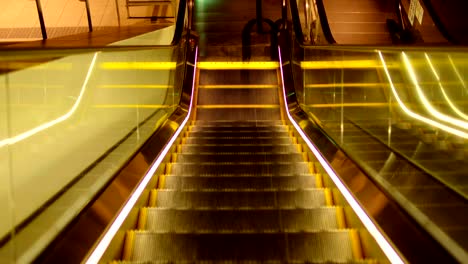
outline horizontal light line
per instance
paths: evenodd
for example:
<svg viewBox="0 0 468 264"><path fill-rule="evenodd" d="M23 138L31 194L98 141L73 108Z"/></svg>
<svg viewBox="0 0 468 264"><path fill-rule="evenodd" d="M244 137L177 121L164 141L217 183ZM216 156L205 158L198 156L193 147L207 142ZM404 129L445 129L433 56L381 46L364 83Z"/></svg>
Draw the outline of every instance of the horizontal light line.
<svg viewBox="0 0 468 264"><path fill-rule="evenodd" d="M155 109L160 109L173 107L169 105L141 105L123 104L103 104L101 105L95 105L92 107L97 108L136 108Z"/></svg>
<svg viewBox="0 0 468 264"><path fill-rule="evenodd" d="M334 107L342 107L340 106L347 107L362 107L360 106L367 107L378 107L387 106L390 104L386 103L379 103L375 102L377 103L344 103L326 104L315 104L307 105L307 107L321 108Z"/></svg>
<svg viewBox="0 0 468 264"><path fill-rule="evenodd" d="M237 105L231 104L227 104L229 105L197 105L197 108L204 109L221 109L225 108L227 109L231 109L236 108L234 109L249 108L279 108L279 105L267 105L249 104Z"/></svg>
<svg viewBox="0 0 468 264"><path fill-rule="evenodd" d="M346 200L361 221L364 226L375 240L386 256L387 256L391 263L404 263L399 255L372 220L343 182L339 176L335 172L326 159L322 155L316 146L311 142L307 136L289 113L289 109L287 107L287 100L284 81L284 76L282 67L280 67L284 102L285 102L286 114L296 130L304 140L307 145L329 176ZM281 50L278 45L279 58L281 62Z"/></svg>
<svg viewBox="0 0 468 264"><path fill-rule="evenodd" d="M98 88L109 89L165 89L172 88L175 86L164 84L159 84L161 85L156 84L152 85L136 84L110 84L108 85L99 85Z"/></svg>
<svg viewBox="0 0 468 264"><path fill-rule="evenodd" d="M343 68L358 69L366 69L377 68L382 67L380 61L376 60L339 60L335 61L301 61L300 65L302 69L339 69ZM393 67L397 67L396 63Z"/></svg>
<svg viewBox="0 0 468 264"><path fill-rule="evenodd" d="M176 63L174 62L104 62L100 64L100 68L102 69L109 70L168 70L175 69L176 67Z"/></svg>
<svg viewBox="0 0 468 264"><path fill-rule="evenodd" d="M199 85L198 88L201 89L267 89L276 88L279 86L277 85L225 85L219 84L221 85Z"/></svg>
<svg viewBox="0 0 468 264"><path fill-rule="evenodd" d="M335 88L339 87L350 88L367 88L384 87L389 85L385 83L326 83L324 84L309 84L305 85L305 88Z"/></svg>
<svg viewBox="0 0 468 264"><path fill-rule="evenodd" d="M279 66L278 62L270 61L263 61L245 62L234 61L230 62L198 62L197 68L201 69L210 70L214 70L247 69L255 69L260 70L273 69L277 69Z"/></svg>

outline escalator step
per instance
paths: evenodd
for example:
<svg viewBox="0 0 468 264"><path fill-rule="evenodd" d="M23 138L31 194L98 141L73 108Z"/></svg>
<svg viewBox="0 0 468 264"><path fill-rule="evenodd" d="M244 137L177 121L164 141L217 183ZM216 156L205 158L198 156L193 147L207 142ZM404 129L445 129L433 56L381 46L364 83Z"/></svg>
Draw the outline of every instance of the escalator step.
<svg viewBox="0 0 468 264"><path fill-rule="evenodd" d="M164 188L171 189L243 189L247 188L252 189L279 188L283 189L294 188L296 189L301 188L314 188L316 180L314 175L300 176L270 177L259 176L251 177L246 176L218 177L204 177L178 176L168 175L165 179Z"/></svg>
<svg viewBox="0 0 468 264"><path fill-rule="evenodd" d="M309 231L315 231L331 229L338 229L338 225L336 215L336 208L332 207L319 207L321 208L303 209L266 209L232 210L185 210L175 209L145 208L147 214L145 230L158 232L195 233L204 233L208 232L213 233L222 232L220 233L233 232L247 233L258 232L280 232L286 230L290 232Z"/></svg>
<svg viewBox="0 0 468 264"><path fill-rule="evenodd" d="M265 126L282 126L284 123L280 120L230 120L208 121L202 120L192 121L192 125L208 127L210 126L219 127L227 126L230 127L243 127L241 126L253 127L260 126L258 127Z"/></svg>
<svg viewBox="0 0 468 264"><path fill-rule="evenodd" d="M200 153L217 152L215 153L224 152L258 152L281 153L297 153L300 146L296 144L289 144L275 145L271 144L259 145L261 144L243 145L234 144L228 145L201 145L189 144L181 145L181 153Z"/></svg>
<svg viewBox="0 0 468 264"><path fill-rule="evenodd" d="M273 137L271 138L280 137L287 137L289 132L285 131L258 131L244 130L240 130L238 131L193 131L189 133L190 138L191 137L230 137L234 138L241 137L239 138L248 137L253 137L257 138L266 137Z"/></svg>
<svg viewBox="0 0 468 264"><path fill-rule="evenodd" d="M197 191L190 190L184 191L166 190L165 189L156 191L156 200L155 204L149 204L150 207L156 206L163 208L254 208L310 208L326 206L326 191L323 189L303 189L287 191L274 190L258 191L213 191L209 190Z"/></svg>
<svg viewBox="0 0 468 264"><path fill-rule="evenodd" d="M207 131L212 132L224 132L245 131L249 131L270 132L287 132L288 130L287 126L280 125L272 126L263 126L211 126L190 126L188 131L195 132Z"/></svg>
<svg viewBox="0 0 468 264"><path fill-rule="evenodd" d="M132 260L145 261L157 260L162 261L197 261L205 260L209 261L228 260L259 260L266 261L271 260L276 261L280 260L324 262L328 261L335 262L351 261L353 257L352 245L349 230L341 231L304 232L292 233L259 233L237 234L222 234L216 233L196 234L159 233L144 231L136 231L134 235Z"/></svg>
<svg viewBox="0 0 468 264"><path fill-rule="evenodd" d="M238 137L186 137L186 144L250 144L248 145L255 144L292 144L293 142L290 137L242 137L244 138Z"/></svg>
<svg viewBox="0 0 468 264"><path fill-rule="evenodd" d="M303 162L303 158L302 154L296 153L273 153L275 154L264 152L266 153L209 153L187 154L177 154L177 162L184 163L212 162L273 162Z"/></svg>
<svg viewBox="0 0 468 264"><path fill-rule="evenodd" d="M227 174L229 175L238 174L260 175L264 174L281 176L296 175L301 175L313 173L310 169L310 163L305 162L285 163L249 162L239 162L237 163L177 163L171 164L171 170L170 174L188 176L207 176Z"/></svg>

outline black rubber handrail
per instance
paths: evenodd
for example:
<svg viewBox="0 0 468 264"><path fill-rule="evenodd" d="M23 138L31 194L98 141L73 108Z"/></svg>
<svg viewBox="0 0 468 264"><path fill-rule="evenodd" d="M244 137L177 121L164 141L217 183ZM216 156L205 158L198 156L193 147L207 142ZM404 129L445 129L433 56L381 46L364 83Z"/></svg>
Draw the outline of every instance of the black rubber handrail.
<svg viewBox="0 0 468 264"><path fill-rule="evenodd" d="M327 42L330 44L337 44L330 29L324 5L322 0L316 0L317 9L321 25L321 29ZM292 17L293 29L296 36L296 40L302 45L306 45L303 34L301 24L296 0L290 0L290 8ZM287 21L287 18L282 18L286 21ZM287 14L287 12L283 12L283 14ZM282 6L286 9L287 7Z"/></svg>

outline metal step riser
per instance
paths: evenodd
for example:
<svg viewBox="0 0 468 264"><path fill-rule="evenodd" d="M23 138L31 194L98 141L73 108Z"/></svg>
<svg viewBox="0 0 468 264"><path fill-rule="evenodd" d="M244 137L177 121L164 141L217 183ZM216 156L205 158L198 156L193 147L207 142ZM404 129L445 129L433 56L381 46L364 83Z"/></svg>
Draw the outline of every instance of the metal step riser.
<svg viewBox="0 0 468 264"><path fill-rule="evenodd" d="M183 163L208 162L302 162L303 158L301 154L277 154L263 153L259 154L251 153L239 153L229 154L220 153L216 154L177 154L177 162Z"/></svg>
<svg viewBox="0 0 468 264"><path fill-rule="evenodd" d="M235 138L238 137L272 137L270 138L279 137L287 137L289 136L288 132L282 131L284 132L270 131L217 131L213 132L207 131L198 131L200 132L194 131L196 132L190 132L188 133L189 137L231 137Z"/></svg>
<svg viewBox="0 0 468 264"><path fill-rule="evenodd" d="M219 232L270 232L293 231L297 232L302 231L315 231L329 229L338 229L338 225L336 215L336 208L332 207L328 208L302 209L280 210L275 209L265 210L184 210L146 208L147 216L145 230L160 232L186 232L197 233L210 232L214 233Z"/></svg>
<svg viewBox="0 0 468 264"><path fill-rule="evenodd" d="M313 189L311 190L285 191L229 191L225 192L203 191L167 191L161 190L157 192L157 198L155 206L163 208L178 208L182 209L187 208L312 208L325 206L326 202L324 190L320 189Z"/></svg>
<svg viewBox="0 0 468 264"><path fill-rule="evenodd" d="M315 188L315 176L310 175L308 176L271 177L219 177L190 177L170 176L166 176L164 188L169 189L199 189L197 190L206 189L265 189L269 188L286 189L311 188Z"/></svg>
<svg viewBox="0 0 468 264"><path fill-rule="evenodd" d="M239 131L249 131L268 132L287 132L288 128L285 126L251 126L235 127L225 126L221 127L207 126L192 126L192 127L188 129L192 132L202 132L206 131L211 132L225 132L234 131L232 132Z"/></svg>
<svg viewBox="0 0 468 264"><path fill-rule="evenodd" d="M135 236L132 260L147 261L198 261L202 260L209 261L231 260L240 261L260 260L265 261L300 261L301 263L309 261L316 262L346 262L353 259L353 254L349 231L330 231L326 232L302 233L242 234L158 234L146 232L137 232Z"/></svg>
<svg viewBox="0 0 468 264"><path fill-rule="evenodd" d="M190 145L186 144L181 146L181 153L218 153L225 152L223 153L231 152L235 153L236 152L244 152L253 153L257 152L268 153L298 153L298 145L293 145L289 144L285 145L249 145L245 146L233 145L215 145L211 146L201 145Z"/></svg>
<svg viewBox="0 0 468 264"><path fill-rule="evenodd" d="M263 163L249 164L218 164L214 163L208 164L209 163L198 164L176 163L171 165L171 174L184 176L207 175L220 175L224 174L233 175L237 174L260 175L277 175L275 176L300 175L309 174L310 172L308 165L304 162L301 163L287 164Z"/></svg>
<svg viewBox="0 0 468 264"><path fill-rule="evenodd" d="M246 144L250 145L255 144L292 144L294 143L291 138L287 137L281 138L218 138L214 137L210 138L201 138L189 137L185 139L186 144L197 144L201 145L204 144L208 144L212 145L213 144L217 145L228 144Z"/></svg>
<svg viewBox="0 0 468 264"><path fill-rule="evenodd" d="M238 120L234 120L214 121L210 121L199 120L195 121L192 121L192 125L203 127L254 127L275 126L280 126L284 125L282 121L272 120L256 120L252 121Z"/></svg>

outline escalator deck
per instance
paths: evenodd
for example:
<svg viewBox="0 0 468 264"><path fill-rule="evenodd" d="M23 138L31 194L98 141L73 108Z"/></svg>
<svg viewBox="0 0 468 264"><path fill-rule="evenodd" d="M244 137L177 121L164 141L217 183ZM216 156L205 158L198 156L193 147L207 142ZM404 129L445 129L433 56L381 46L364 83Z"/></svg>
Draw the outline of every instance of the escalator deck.
<svg viewBox="0 0 468 264"><path fill-rule="evenodd" d="M323 187L323 180L315 161L310 159L289 126L278 120L252 121L198 121L191 123L181 135L164 175L160 175L157 188L151 190L148 206L140 210L137 230L127 231L122 259L126 262L238 262L312 262L369 263L374 261L363 258L357 230L346 227L343 208L333 204L331 190Z"/></svg>

